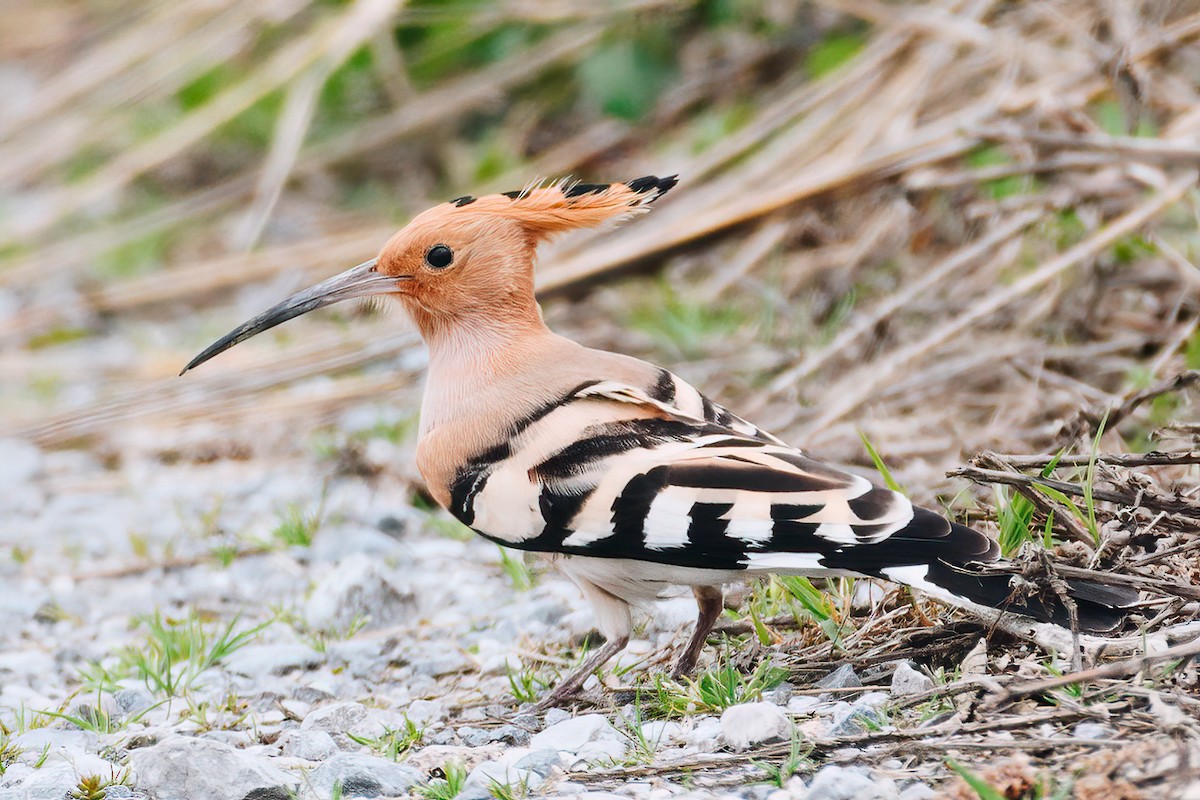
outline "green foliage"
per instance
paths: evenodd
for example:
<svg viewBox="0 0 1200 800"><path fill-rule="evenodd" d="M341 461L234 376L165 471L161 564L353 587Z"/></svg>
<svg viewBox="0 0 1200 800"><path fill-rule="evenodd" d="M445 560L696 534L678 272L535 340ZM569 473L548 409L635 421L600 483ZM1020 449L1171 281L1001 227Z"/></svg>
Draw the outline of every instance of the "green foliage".
<svg viewBox="0 0 1200 800"><path fill-rule="evenodd" d="M69 792L68 796L74 800L104 800L108 795L107 790L114 786L132 786L129 774L125 769L119 772L115 771L107 777L96 775L81 777L75 788Z"/></svg>
<svg viewBox="0 0 1200 800"><path fill-rule="evenodd" d="M121 720L115 719L105 711L97 691L97 699L95 706L77 706L74 713L44 710L36 713L52 718L60 719L73 725L80 730L91 731L101 734L108 734L115 733L123 729L126 725L136 721L136 718Z"/></svg>
<svg viewBox="0 0 1200 800"><path fill-rule="evenodd" d="M692 152L698 155L740 129L754 118L754 106L748 102L742 101L722 109L706 109L698 113L691 123L693 133Z"/></svg>
<svg viewBox="0 0 1200 800"><path fill-rule="evenodd" d="M1038 188L1037 182L1031 177L1019 175L1010 176L984 181L981 185L986 194L995 200L1001 200L1011 196L1030 193ZM968 154L965 159L969 166L976 169L1009 165L1013 163L1011 158L1000 146L983 146Z"/></svg>
<svg viewBox="0 0 1200 800"><path fill-rule="evenodd" d="M494 18L481 23L481 14L471 12L485 9L488 5L479 1L450 4L436 0L423 0L407 4L407 13L395 33L396 42L404 54L409 76L417 87L428 87L440 80L516 55L537 40L545 29L541 26Z"/></svg>
<svg viewBox="0 0 1200 800"><path fill-rule="evenodd" d="M377 737L365 737L349 733L345 734L355 742L370 749L379 755L396 762L423 741L425 730L404 714L404 723L399 729L385 728L383 733Z"/></svg>
<svg viewBox="0 0 1200 800"><path fill-rule="evenodd" d="M767 775L769 783L780 788L784 787L791 777L802 771L810 770L812 766L810 756L814 747L805 744L803 736L798 729L793 728L791 736L789 752L779 764L752 760L751 764L763 770Z"/></svg>
<svg viewBox="0 0 1200 800"><path fill-rule="evenodd" d="M148 106L140 109L136 124L142 136L150 136L177 122L181 116L198 110L212 101L219 95L245 80L245 72L237 65L231 62L222 64L198 76L181 88L176 94L177 111ZM277 90L265 95L221 126L216 133L213 145L238 161L246 154L263 151L269 146L274 134L276 122L283 104L283 91Z"/></svg>
<svg viewBox="0 0 1200 800"><path fill-rule="evenodd" d="M624 766L631 766L643 764L651 764L654 760L660 741L659 739L652 740L646 735L641 707L639 691L639 702L634 704L632 715L618 717L617 724L618 729L630 743L629 755L623 760L617 763Z"/></svg>
<svg viewBox="0 0 1200 800"><path fill-rule="evenodd" d="M0 778L4 775L9 767L16 763L24 751L20 746L12 742L6 733L0 736Z"/></svg>
<svg viewBox="0 0 1200 800"><path fill-rule="evenodd" d="M1085 508L1087 512L1086 523L1094 542L1098 547L1100 543L1101 535L1097 519L1095 507L1094 488L1097 472L1097 460L1101 441L1107 424L1108 416L1107 412L1098 426L1092 443L1086 472L1083 487Z"/></svg>
<svg viewBox="0 0 1200 800"><path fill-rule="evenodd" d="M975 773L951 759L947 759L946 764L959 775L978 796L980 800L1005 800L1005 796Z"/></svg>
<svg viewBox="0 0 1200 800"><path fill-rule="evenodd" d="M541 678L531 665L521 665L515 669L510 664L506 663L506 674L510 687L510 693L518 703L533 703L537 701L542 691L548 688L548 682Z"/></svg>
<svg viewBox="0 0 1200 800"><path fill-rule="evenodd" d="M445 538L457 541L467 541L472 539L475 535L473 530L456 519L439 510L429 514L426 520L430 528Z"/></svg>
<svg viewBox="0 0 1200 800"><path fill-rule="evenodd" d="M760 699L764 691L776 687L788 677L787 671L765 662L760 663L750 675L744 675L724 657L722 663L708 670L695 679L685 678L682 684L657 673L654 677L653 693L646 698L649 709L658 716L673 717L707 713L718 713L733 705Z"/></svg>
<svg viewBox="0 0 1200 800"><path fill-rule="evenodd" d="M621 36L601 45L578 65L577 74L585 101L610 116L633 121L642 119L653 107L660 93L673 82L676 71L673 42L652 26L633 36Z"/></svg>
<svg viewBox="0 0 1200 800"><path fill-rule="evenodd" d="M321 629L314 629L308 625L307 621L293 609L275 605L272 609L275 621L282 622L290 627L298 639L318 653L323 654L327 652L329 642L349 639L363 629L369 620L369 614L365 613L356 614L346 626L333 626Z"/></svg>
<svg viewBox="0 0 1200 800"><path fill-rule="evenodd" d="M68 326L59 326L31 336L26 343L26 347L31 350L38 350L78 341L90 336L91 332L84 328Z"/></svg>
<svg viewBox="0 0 1200 800"><path fill-rule="evenodd" d="M728 305L694 300L681 295L670 282L661 281L656 284L657 290L647 290L630 312L627 321L630 327L648 334L661 346L673 353L688 359L701 358L707 351L712 340L730 335L744 327L747 322L743 314Z"/></svg>
<svg viewBox="0 0 1200 800"><path fill-rule="evenodd" d="M526 561L523 553L514 554L509 552L506 548L498 546L502 570L508 578L513 588L518 591L529 591L536 583L536 578Z"/></svg>
<svg viewBox="0 0 1200 800"><path fill-rule="evenodd" d="M186 707L181 715L182 719L190 720L200 733L215 730L230 730L239 728L250 714L249 705L238 696L236 692L228 691L220 703L204 700L198 701L190 696L186 697Z"/></svg>
<svg viewBox="0 0 1200 800"><path fill-rule="evenodd" d="M518 782L501 782L493 779L489 781L489 792L495 800L522 800L529 796L528 773Z"/></svg>
<svg viewBox="0 0 1200 800"><path fill-rule="evenodd" d="M1097 124L1105 133L1115 136L1121 136L1132 135L1142 137L1152 137L1158 135L1158 126L1152 118L1144 114L1139 114L1137 120L1130 120L1125 107L1117 100L1109 98L1097 101L1091 108L1092 115Z"/></svg>
<svg viewBox="0 0 1200 800"><path fill-rule="evenodd" d="M415 794L427 800L453 800L462 792L469 774L468 770L462 765L456 762L449 762L442 767L431 772L431 780L427 783L414 788Z"/></svg>
<svg viewBox="0 0 1200 800"><path fill-rule="evenodd" d="M311 547L314 537L322 522L323 510L323 497L322 502L314 511L308 512L296 504L291 504L283 511L279 524L272 530L272 538L284 545L290 547Z"/></svg>
<svg viewBox="0 0 1200 800"><path fill-rule="evenodd" d="M841 645L841 625L838 619L836 610L827 593L817 589L807 577L797 576L775 576L771 579L778 582L792 599L799 603L808 617L814 620L834 645Z"/></svg>
<svg viewBox="0 0 1200 800"><path fill-rule="evenodd" d="M1116 261L1122 264L1133 264L1157 255L1159 251L1157 246L1152 242L1137 234L1133 234L1121 238L1112 245L1111 251Z"/></svg>
<svg viewBox="0 0 1200 800"><path fill-rule="evenodd" d="M170 618L156 611L153 615L138 618L137 625L144 630L145 636L142 643L124 648L118 653L116 667L108 668L96 661L80 674L84 684L100 690L113 690L120 679L134 677L142 679L149 689L169 698L181 696L193 686L200 675L234 652L255 640L274 620L269 620L256 626L239 630L240 615L224 625L207 621L192 610L184 618Z"/></svg>
<svg viewBox="0 0 1200 800"><path fill-rule="evenodd" d="M1032 502L1022 494L1006 487L996 486L997 517L999 528L999 535L998 539L1002 554L1007 557L1018 551L1023 544L1032 540L1030 529L1035 508Z"/></svg>
<svg viewBox="0 0 1200 800"><path fill-rule="evenodd" d="M876 449L869 440L865 432L859 431L860 438L872 462L877 470L883 478L886 486L893 491L905 493L903 488L893 477L888 468Z"/></svg>
<svg viewBox="0 0 1200 800"><path fill-rule="evenodd" d="M1185 368L1189 370L1200 370L1200 330L1197 330L1189 337L1184 346Z"/></svg>
<svg viewBox="0 0 1200 800"><path fill-rule="evenodd" d="M98 253L94 260L93 274L101 280L124 279L146 274L158 270L168 261L173 236L171 232L155 231L138 238L131 239L108 250Z"/></svg>
<svg viewBox="0 0 1200 800"><path fill-rule="evenodd" d="M859 33L831 33L811 48L804 65L811 80L815 80L834 71L855 57L862 49L865 43L864 37Z"/></svg>

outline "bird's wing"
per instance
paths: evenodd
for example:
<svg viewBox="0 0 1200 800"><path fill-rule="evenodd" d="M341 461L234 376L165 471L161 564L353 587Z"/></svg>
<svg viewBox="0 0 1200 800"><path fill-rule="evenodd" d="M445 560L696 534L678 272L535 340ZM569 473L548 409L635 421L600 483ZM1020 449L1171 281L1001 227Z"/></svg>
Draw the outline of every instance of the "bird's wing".
<svg viewBox="0 0 1200 800"><path fill-rule="evenodd" d="M582 385L517 425L509 439L462 468L451 489L451 512L478 532L507 546L546 552L648 561L679 566L723 570L810 571L833 570L881 574L885 568L930 562L930 546L951 538L951 525L936 514L915 508L900 494L817 462L708 401L697 403L618 382L606 381ZM953 553L955 564L988 554L987 539L978 534L967 547L972 553Z"/></svg>

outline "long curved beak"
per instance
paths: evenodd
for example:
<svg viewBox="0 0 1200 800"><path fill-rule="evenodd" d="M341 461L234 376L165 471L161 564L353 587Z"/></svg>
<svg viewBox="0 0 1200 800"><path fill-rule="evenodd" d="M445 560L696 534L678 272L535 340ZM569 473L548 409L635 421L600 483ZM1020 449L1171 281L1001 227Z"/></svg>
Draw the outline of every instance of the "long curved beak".
<svg viewBox="0 0 1200 800"><path fill-rule="evenodd" d="M384 276L375 271L376 259L371 259L316 285L297 293L239 326L201 352L187 364L179 374L183 374L239 343L260 333L296 317L325 306L345 300L392 292L396 290L397 282L408 278L401 276Z"/></svg>

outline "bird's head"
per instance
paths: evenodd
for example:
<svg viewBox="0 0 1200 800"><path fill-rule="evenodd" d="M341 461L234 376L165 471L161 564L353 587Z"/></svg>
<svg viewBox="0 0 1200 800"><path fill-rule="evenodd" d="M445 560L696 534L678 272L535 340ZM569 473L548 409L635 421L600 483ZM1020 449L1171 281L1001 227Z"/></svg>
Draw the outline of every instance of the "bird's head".
<svg viewBox="0 0 1200 800"><path fill-rule="evenodd" d="M405 302L424 333L466 318L527 312L533 297L533 265L537 244L557 234L577 228L589 227L636 213L674 186L677 178L648 176L624 183L594 184L564 182L507 193L457 199L435 206L417 216L387 242L377 257L296 294L241 325L197 355L182 371L187 371L244 340L302 314L346 299L391 295Z"/></svg>

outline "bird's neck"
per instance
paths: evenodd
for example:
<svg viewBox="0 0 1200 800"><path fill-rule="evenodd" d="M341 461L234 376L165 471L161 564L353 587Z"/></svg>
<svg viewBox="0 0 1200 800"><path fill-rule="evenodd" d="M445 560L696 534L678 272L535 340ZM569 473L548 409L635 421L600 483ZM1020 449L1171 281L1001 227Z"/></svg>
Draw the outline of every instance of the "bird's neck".
<svg viewBox="0 0 1200 800"><path fill-rule="evenodd" d="M522 373L539 361L538 355L558 338L546 326L531 295L526 302L474 308L451 315L436 315L419 308L411 309L413 318L428 348L429 366L421 417L421 428L424 432L477 411L479 396L499 382Z"/></svg>

